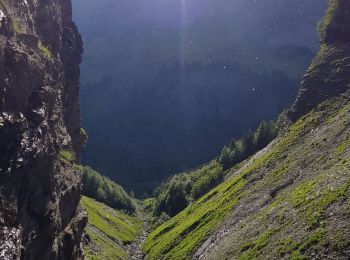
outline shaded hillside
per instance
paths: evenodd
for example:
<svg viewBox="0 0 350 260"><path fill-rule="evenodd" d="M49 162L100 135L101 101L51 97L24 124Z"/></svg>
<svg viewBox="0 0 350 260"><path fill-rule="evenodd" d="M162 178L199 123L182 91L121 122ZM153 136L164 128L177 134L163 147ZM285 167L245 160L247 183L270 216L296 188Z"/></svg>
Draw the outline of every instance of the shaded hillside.
<svg viewBox="0 0 350 260"><path fill-rule="evenodd" d="M348 33L350 0L332 0L322 25L320 26L323 43L320 51L304 78L297 100L285 118L285 129L275 141L251 158L232 170L224 183L215 188L174 217L159 227L150 234L143 246L148 259L278 259L282 258L293 259L349 259L350 237L347 231L350 227L349 217L350 207L350 82L348 77L349 43Z"/></svg>
<svg viewBox="0 0 350 260"><path fill-rule="evenodd" d="M220 152L221 148L234 137L239 137L250 128L254 129L262 119L272 119L294 101L299 78L308 65L319 45L315 27L325 7L326 0L281 1L273 0L260 1L246 0L193 1L161 0L144 1L106 0L75 0L75 16L82 31L85 43L85 53L83 66L82 103L83 123L90 136L82 161L122 184L129 190L133 189L138 196L147 193L166 176L184 171L208 161Z"/></svg>
<svg viewBox="0 0 350 260"><path fill-rule="evenodd" d="M82 66L84 81L98 81L109 75L115 77L120 73L126 73L137 76L137 70L147 68L157 63L170 63L182 60L186 62L198 61L207 62L218 60L234 59L243 64L263 69L269 66L272 70L281 68L285 62L289 68L284 68L295 75L303 72L303 66L307 65L297 60L303 55L293 55L293 50L297 52L298 47L314 50L318 49L317 34L314 29L326 6L328 0L301 0L297 2L289 0L280 1L276 0L257 1L253 0L219 0L214 2L209 0L198 1L192 0L183 1L169 0L132 1L122 0L75 0L73 4L74 14L84 38L86 52ZM257 63L256 57L261 58Z"/></svg>
<svg viewBox="0 0 350 260"><path fill-rule="evenodd" d="M270 119L274 117L294 100L297 89L297 82L280 71L258 74L248 70L240 69L238 65L224 62L210 65L200 64L189 65L183 70L177 65L163 67L158 74L153 85L142 85L143 77L135 80L142 84L138 87L131 84L130 89L125 91L114 89L113 83L106 81L106 85L91 84L82 95L82 99L94 98L81 107L86 112L84 118L90 137L86 153L83 161L94 166L102 173L116 180L139 195L148 190L152 190L153 186L169 175L192 168L209 160L216 156L222 148L226 144L234 137L242 136L246 130L256 128L263 118ZM186 84L182 85L183 80Z"/></svg>

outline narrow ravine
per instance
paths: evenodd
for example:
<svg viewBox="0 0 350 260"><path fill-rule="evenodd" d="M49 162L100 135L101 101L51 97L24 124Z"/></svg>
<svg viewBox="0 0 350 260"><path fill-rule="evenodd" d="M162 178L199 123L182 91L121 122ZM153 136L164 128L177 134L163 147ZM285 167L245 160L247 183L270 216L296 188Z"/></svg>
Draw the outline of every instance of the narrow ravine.
<svg viewBox="0 0 350 260"><path fill-rule="evenodd" d="M143 225L142 232L139 238L133 243L128 246L127 250L129 257L130 260L140 260L144 259L144 255L142 251L142 245L150 232L149 223L149 217L144 208L146 206L144 206L141 201L138 205L137 212L140 218L143 222Z"/></svg>

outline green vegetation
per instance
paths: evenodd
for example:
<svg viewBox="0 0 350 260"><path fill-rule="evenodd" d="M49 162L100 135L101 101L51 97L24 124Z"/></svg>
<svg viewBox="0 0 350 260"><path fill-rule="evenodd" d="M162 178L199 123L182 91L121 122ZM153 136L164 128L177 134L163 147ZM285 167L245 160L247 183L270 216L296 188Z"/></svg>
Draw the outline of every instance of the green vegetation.
<svg viewBox="0 0 350 260"><path fill-rule="evenodd" d="M249 132L241 139L232 141L229 146L225 146L222 151L219 157L219 163L223 166L224 170L231 168L238 163L243 161L253 154L267 146L272 140L276 138L277 134L277 128L275 122L271 121L269 122L263 121L259 126L255 133Z"/></svg>
<svg viewBox="0 0 350 260"><path fill-rule="evenodd" d="M348 136L337 146L336 150L335 150L337 155L341 155L343 153L348 149L350 149L350 136Z"/></svg>
<svg viewBox="0 0 350 260"><path fill-rule="evenodd" d="M336 10L338 9L339 1L340 0L330 0L330 2L326 11L326 13L324 17L317 25L317 30L319 31L320 35L323 40L326 38L327 32L327 31L332 23L334 19Z"/></svg>
<svg viewBox="0 0 350 260"><path fill-rule="evenodd" d="M196 199L203 195L219 184L223 178L223 172L222 168L218 162L214 160L198 169L188 173L184 173L173 176L169 181L162 184L156 191L156 197L154 212L155 216L160 216L164 212L170 216L174 216Z"/></svg>
<svg viewBox="0 0 350 260"><path fill-rule="evenodd" d="M320 228L315 231L311 232L305 239L305 240L298 242L294 241L290 236L286 239L279 242L277 248L276 247L276 252L279 257L284 257L289 254L291 260L297 260L308 259L310 258L304 255L304 254L306 250L324 241L324 238L326 234L326 230L324 228Z"/></svg>
<svg viewBox="0 0 350 260"><path fill-rule="evenodd" d="M344 198L348 191L350 186L350 180L342 186L337 188L330 189L326 189L321 192L319 191L318 187L321 186L322 181L325 181L326 176L321 177L317 176L316 179L311 180L302 184L293 191L293 204L295 208L301 207L303 212L305 212L309 227L313 228L320 226L320 219L323 215L325 210L330 205L336 201ZM331 168L331 170L348 169L349 165L337 164ZM330 180L326 180L327 182Z"/></svg>
<svg viewBox="0 0 350 260"><path fill-rule="evenodd" d="M189 258L194 248L198 247L203 239L215 229L220 222L239 200L238 194L243 188L246 182L243 178L243 174L235 177L229 181L220 185L198 200L184 210L175 217L159 227L150 234L142 247L147 252L150 259L156 259L162 257L169 259L185 259Z"/></svg>
<svg viewBox="0 0 350 260"><path fill-rule="evenodd" d="M133 200L125 191L122 187L111 180L107 177L100 174L89 167L82 167L82 174L83 194L96 200L102 202L111 207L120 210L130 213L134 213L136 208Z"/></svg>
<svg viewBox="0 0 350 260"><path fill-rule="evenodd" d="M52 53L49 47L44 45L43 43L39 41L38 46L38 47L44 56L49 60L51 60L53 56L52 57Z"/></svg>
<svg viewBox="0 0 350 260"><path fill-rule="evenodd" d="M84 128L80 128L80 134L86 138L87 140L88 136L88 135Z"/></svg>
<svg viewBox="0 0 350 260"><path fill-rule="evenodd" d="M113 242L113 240L107 238L102 235L97 234L92 231L88 228L84 231L89 238L89 243L83 247L83 253L86 259L90 260L94 260L117 259L127 259L128 255L126 250L118 244Z"/></svg>
<svg viewBox="0 0 350 260"><path fill-rule="evenodd" d="M246 159L270 143L277 136L277 128L275 122L271 121L269 122L263 121L255 132L248 132L241 140L233 140L230 145L224 147L218 159L214 160L207 164L195 170L173 176L170 180L162 184L155 192L156 199L154 212L155 216L160 216L163 212L170 216L174 216L195 200L199 198L216 186L222 182L225 176L225 171L233 167Z"/></svg>
<svg viewBox="0 0 350 260"><path fill-rule="evenodd" d="M65 161L71 163L73 163L75 160L75 156L74 152L71 151L66 149L62 149L60 152L60 158Z"/></svg>
<svg viewBox="0 0 350 260"><path fill-rule="evenodd" d="M149 198L144 200L143 199L144 212L150 215L152 215L155 207L155 198Z"/></svg>
<svg viewBox="0 0 350 260"><path fill-rule="evenodd" d="M260 235L258 239L255 242L251 243L246 243L241 250L243 253L239 258L239 260L247 260L256 259L256 258L258 255L259 250L260 250L267 245L268 241L269 236L270 238L271 233L270 231L266 231L261 235Z"/></svg>
<svg viewBox="0 0 350 260"><path fill-rule="evenodd" d="M21 32L20 24L16 21L13 21L12 24L14 30L17 34Z"/></svg>
<svg viewBox="0 0 350 260"><path fill-rule="evenodd" d="M84 254L87 259L101 260L108 259L128 259L128 255L125 246L135 241L140 236L142 225L142 221L137 218L126 215L92 199L84 196L81 201L82 206L87 212L89 221L85 231L90 241L83 247Z"/></svg>
<svg viewBox="0 0 350 260"><path fill-rule="evenodd" d="M316 245L321 242L322 242L323 238L324 237L326 232L324 229L320 228L313 233L311 233L301 245L294 250L291 254L291 259L293 260L295 260L310 259L302 254L306 251L306 250L312 246Z"/></svg>

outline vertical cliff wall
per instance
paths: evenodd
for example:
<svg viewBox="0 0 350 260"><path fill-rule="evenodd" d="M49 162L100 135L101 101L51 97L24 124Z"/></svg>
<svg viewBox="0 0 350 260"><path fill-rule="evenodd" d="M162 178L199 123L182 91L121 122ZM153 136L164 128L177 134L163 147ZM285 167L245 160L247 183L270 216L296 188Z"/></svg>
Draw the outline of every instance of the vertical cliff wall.
<svg viewBox="0 0 350 260"><path fill-rule="evenodd" d="M80 238L86 222L86 215L78 206L81 191L79 172L73 165L78 158L84 142L84 137L80 130L80 121L78 97L79 91L79 65L81 61L82 45L81 38L72 19L70 0L0 0L0 259L73 259L81 257L80 246Z"/></svg>
<svg viewBox="0 0 350 260"><path fill-rule="evenodd" d="M350 89L350 26L350 0L330 0L329 5L324 18L319 24L318 28L321 36L321 47L319 53L315 58L303 79L297 99L289 112L289 116L293 121L313 109L316 105L329 98L338 96Z"/></svg>

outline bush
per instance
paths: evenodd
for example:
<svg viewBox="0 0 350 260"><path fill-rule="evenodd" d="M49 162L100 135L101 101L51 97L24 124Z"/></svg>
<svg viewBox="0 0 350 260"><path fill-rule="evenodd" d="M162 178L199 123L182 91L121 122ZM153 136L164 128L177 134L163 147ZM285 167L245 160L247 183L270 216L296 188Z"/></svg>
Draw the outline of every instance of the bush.
<svg viewBox="0 0 350 260"><path fill-rule="evenodd" d="M103 176L89 167L82 167L82 175L83 193L84 195L95 199L100 202L104 203L109 206L116 209L124 211L128 213L134 213L136 208L135 207L133 199L127 194L123 188L105 176Z"/></svg>
<svg viewBox="0 0 350 260"><path fill-rule="evenodd" d="M72 163L76 160L74 152L71 151L66 149L64 149L60 151L60 158L65 161L71 163Z"/></svg>

